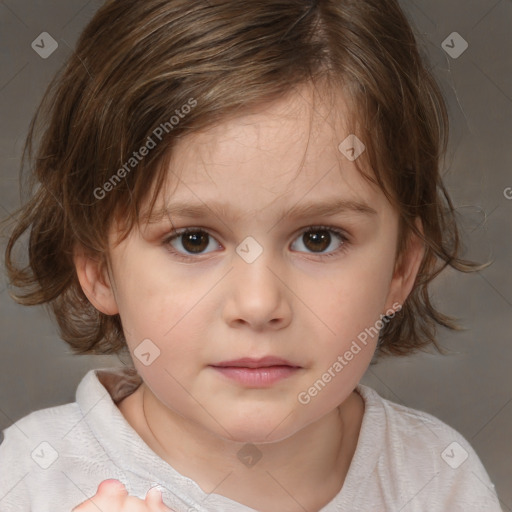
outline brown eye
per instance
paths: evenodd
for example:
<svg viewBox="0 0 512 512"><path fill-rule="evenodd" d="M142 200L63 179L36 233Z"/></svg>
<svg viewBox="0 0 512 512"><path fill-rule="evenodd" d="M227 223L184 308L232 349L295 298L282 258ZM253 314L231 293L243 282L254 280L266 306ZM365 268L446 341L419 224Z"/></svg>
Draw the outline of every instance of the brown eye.
<svg viewBox="0 0 512 512"><path fill-rule="evenodd" d="M219 243L215 243L215 239L206 232L202 230L184 230L167 239L166 244L170 245L173 250L183 255L198 254L203 254L212 251L206 249L210 248L212 250L219 247Z"/></svg>
<svg viewBox="0 0 512 512"><path fill-rule="evenodd" d="M340 250L344 249L348 241L347 237L340 231L334 228L320 227L310 228L302 233L293 243L291 248L296 251L328 256L337 254Z"/></svg>
<svg viewBox="0 0 512 512"><path fill-rule="evenodd" d="M328 248L331 242L331 234L327 231L309 231L311 232L304 233L303 236L304 245L309 249L313 251L323 252Z"/></svg>
<svg viewBox="0 0 512 512"><path fill-rule="evenodd" d="M181 235L183 247L188 251L192 253L200 253L208 247L208 240L209 234L202 232L194 232L192 233L186 233Z"/></svg>

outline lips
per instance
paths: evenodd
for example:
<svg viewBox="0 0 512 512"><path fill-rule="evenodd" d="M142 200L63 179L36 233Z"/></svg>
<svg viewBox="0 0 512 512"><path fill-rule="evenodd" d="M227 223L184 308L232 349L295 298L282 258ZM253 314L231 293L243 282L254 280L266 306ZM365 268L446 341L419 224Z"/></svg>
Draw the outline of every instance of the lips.
<svg viewBox="0 0 512 512"><path fill-rule="evenodd" d="M235 382L236 384L245 388L251 388L255 389L268 388L281 381L285 381L301 372L302 367L296 365L285 359L272 356L267 356L262 358L242 358L234 360L220 362L214 365L210 365L215 372L231 382Z"/></svg>
<svg viewBox="0 0 512 512"><path fill-rule="evenodd" d="M277 366L286 366L295 368L299 368L301 366L296 365L289 361L282 358L271 356L267 356L259 359L253 358L242 358L234 360L220 362L210 366L219 367L228 367L251 368L265 368Z"/></svg>

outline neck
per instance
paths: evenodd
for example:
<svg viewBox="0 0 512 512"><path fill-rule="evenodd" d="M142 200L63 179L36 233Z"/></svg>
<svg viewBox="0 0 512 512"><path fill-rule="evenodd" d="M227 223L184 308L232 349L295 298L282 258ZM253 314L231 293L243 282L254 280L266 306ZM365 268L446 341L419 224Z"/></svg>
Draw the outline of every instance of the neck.
<svg viewBox="0 0 512 512"><path fill-rule="evenodd" d="M261 511L278 509L284 512L297 510L298 504L308 510L319 509L333 499L342 487L356 446L364 408L362 398L354 391L345 402L323 417L287 438L277 442L258 444L235 442L215 435L168 409L142 383L139 397L143 423L137 431L153 451L180 473L194 480L205 493L217 493Z"/></svg>

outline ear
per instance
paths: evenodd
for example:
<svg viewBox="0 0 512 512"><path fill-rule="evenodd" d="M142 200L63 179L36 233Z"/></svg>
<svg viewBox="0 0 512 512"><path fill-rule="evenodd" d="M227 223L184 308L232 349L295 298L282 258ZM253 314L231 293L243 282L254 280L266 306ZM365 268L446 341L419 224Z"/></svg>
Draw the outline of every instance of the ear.
<svg viewBox="0 0 512 512"><path fill-rule="evenodd" d="M77 274L82 290L94 307L101 312L107 315L114 315L120 312L117 305L110 280L105 268L105 264L87 253L83 248L76 246L73 258Z"/></svg>
<svg viewBox="0 0 512 512"><path fill-rule="evenodd" d="M425 246L423 240L413 232L410 232L405 248L401 255L397 258L388 296L386 303L386 310L393 309L393 304L399 303L402 306L412 290L425 253ZM415 221L416 226L421 233L424 233L421 220L418 216Z"/></svg>

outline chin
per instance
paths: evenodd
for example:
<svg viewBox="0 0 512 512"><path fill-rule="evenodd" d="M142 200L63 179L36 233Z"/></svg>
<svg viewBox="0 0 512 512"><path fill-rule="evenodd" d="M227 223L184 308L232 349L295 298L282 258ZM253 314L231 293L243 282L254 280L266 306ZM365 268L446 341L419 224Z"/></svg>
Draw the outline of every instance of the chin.
<svg viewBox="0 0 512 512"><path fill-rule="evenodd" d="M232 421L228 423L222 423L226 430L221 430L220 434L228 441L243 443L261 444L274 443L284 440L291 436L299 429L296 423L291 420L292 414L283 422L284 416L267 418L257 417L250 417L249 415L244 418L240 418L240 421Z"/></svg>

